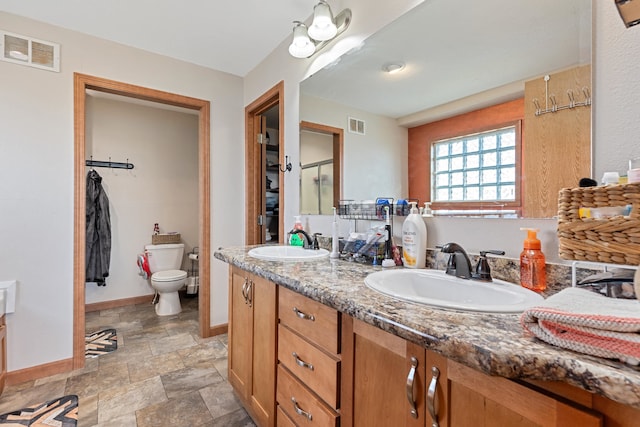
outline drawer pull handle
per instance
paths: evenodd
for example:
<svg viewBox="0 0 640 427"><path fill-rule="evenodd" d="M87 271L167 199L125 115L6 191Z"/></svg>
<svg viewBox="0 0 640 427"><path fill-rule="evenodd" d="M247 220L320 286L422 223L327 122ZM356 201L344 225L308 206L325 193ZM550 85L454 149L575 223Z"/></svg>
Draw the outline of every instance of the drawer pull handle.
<svg viewBox="0 0 640 427"><path fill-rule="evenodd" d="M248 303L247 294L247 290L249 282L249 280L246 276L242 286L242 295L246 304Z"/></svg>
<svg viewBox="0 0 640 427"><path fill-rule="evenodd" d="M429 386L427 396L428 409L432 420L432 427L439 427L439 425L435 405L435 398L436 390L438 383L439 373L440 373L438 368L434 366L432 369L432 379Z"/></svg>
<svg viewBox="0 0 640 427"><path fill-rule="evenodd" d="M418 419L418 414L415 401L414 394L415 377L416 369L418 365L418 361L415 357L411 357L411 368L408 375L406 385L406 390L407 398L411 407L410 415L415 419Z"/></svg>
<svg viewBox="0 0 640 427"><path fill-rule="evenodd" d="M313 321L315 321L315 317L313 315L309 315L301 311L295 307L293 307L293 310L299 318L302 319Z"/></svg>
<svg viewBox="0 0 640 427"><path fill-rule="evenodd" d="M307 368L312 371L314 370L314 366L311 364L304 361L300 359L296 352L293 352L292 354L294 358L297 365L304 368Z"/></svg>
<svg viewBox="0 0 640 427"><path fill-rule="evenodd" d="M310 421L312 421L312 414L301 409L298 405L296 400L293 396L291 400L293 404L295 412L299 415L305 417Z"/></svg>

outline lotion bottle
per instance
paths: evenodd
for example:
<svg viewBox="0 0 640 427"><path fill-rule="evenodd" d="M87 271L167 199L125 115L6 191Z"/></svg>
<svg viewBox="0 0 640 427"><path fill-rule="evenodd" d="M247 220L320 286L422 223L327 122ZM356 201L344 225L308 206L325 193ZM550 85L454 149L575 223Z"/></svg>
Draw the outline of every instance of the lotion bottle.
<svg viewBox="0 0 640 427"><path fill-rule="evenodd" d="M412 268L426 268L426 255L427 231L425 223L416 206L416 202L411 202L411 208L410 213L405 220L402 227L402 239L403 261L405 267Z"/></svg>
<svg viewBox="0 0 640 427"><path fill-rule="evenodd" d="M522 228L520 229L527 232L527 237L524 242L523 246L523 250L520 255L520 278L521 286L537 292L543 292L546 288L546 282L545 257L541 250L541 243L537 236L538 229L528 228Z"/></svg>

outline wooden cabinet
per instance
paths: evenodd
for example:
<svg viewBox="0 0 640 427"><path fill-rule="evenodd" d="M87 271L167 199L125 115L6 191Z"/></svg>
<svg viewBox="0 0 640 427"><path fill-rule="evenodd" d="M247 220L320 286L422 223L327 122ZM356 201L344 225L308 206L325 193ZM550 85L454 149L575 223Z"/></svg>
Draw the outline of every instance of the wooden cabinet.
<svg viewBox="0 0 640 427"><path fill-rule="evenodd" d="M425 427L425 349L419 346L358 320L343 315L343 366L342 427L353 426L359 427L414 426Z"/></svg>
<svg viewBox="0 0 640 427"><path fill-rule="evenodd" d="M340 426L339 416L340 402L339 390L341 371L340 340L340 314L335 310L284 288L280 288L279 293L278 362L277 392L278 414L278 425L317 426Z"/></svg>
<svg viewBox="0 0 640 427"><path fill-rule="evenodd" d="M603 416L595 411L527 384L514 381L505 378L486 375L478 371L450 360L431 351L427 351L427 408L428 426L451 427L525 427L544 426L573 427L602 427Z"/></svg>
<svg viewBox="0 0 640 427"><path fill-rule="evenodd" d="M277 308L277 287L274 283L235 267L231 267L229 282L229 330L228 375L229 381L248 411L260 427L275 426L276 343Z"/></svg>

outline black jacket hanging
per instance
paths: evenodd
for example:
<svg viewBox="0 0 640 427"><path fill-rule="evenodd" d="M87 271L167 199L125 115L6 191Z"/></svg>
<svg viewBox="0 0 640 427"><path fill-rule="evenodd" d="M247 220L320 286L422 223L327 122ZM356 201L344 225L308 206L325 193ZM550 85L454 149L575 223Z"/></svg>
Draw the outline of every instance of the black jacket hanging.
<svg viewBox="0 0 640 427"><path fill-rule="evenodd" d="M86 272L85 282L95 282L100 286L105 286L105 279L109 274L110 257L111 247L111 233L110 224L109 201L107 196L101 184L102 179L98 173L92 170L87 174L86 185Z"/></svg>

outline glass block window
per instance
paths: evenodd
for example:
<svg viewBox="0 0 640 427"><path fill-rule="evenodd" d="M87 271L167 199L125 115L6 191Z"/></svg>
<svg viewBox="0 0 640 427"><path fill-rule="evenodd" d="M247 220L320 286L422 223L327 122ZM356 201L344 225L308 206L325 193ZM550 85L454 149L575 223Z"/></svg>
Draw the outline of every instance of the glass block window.
<svg viewBox="0 0 640 427"><path fill-rule="evenodd" d="M517 195L517 150L516 129L515 125L498 129L435 142L432 146L432 193L431 198L432 202L453 203L464 202L515 202Z"/></svg>

